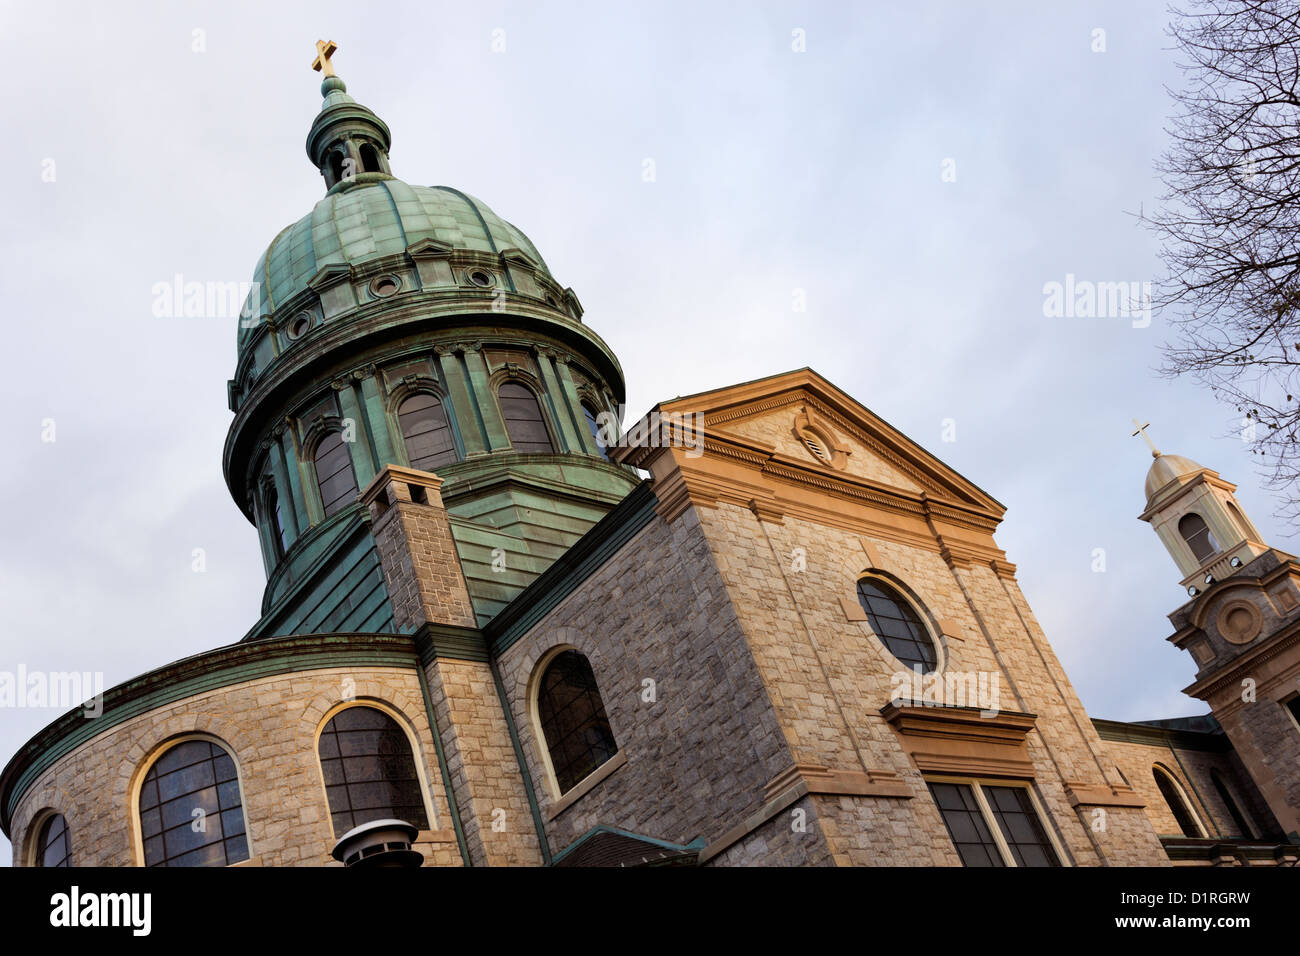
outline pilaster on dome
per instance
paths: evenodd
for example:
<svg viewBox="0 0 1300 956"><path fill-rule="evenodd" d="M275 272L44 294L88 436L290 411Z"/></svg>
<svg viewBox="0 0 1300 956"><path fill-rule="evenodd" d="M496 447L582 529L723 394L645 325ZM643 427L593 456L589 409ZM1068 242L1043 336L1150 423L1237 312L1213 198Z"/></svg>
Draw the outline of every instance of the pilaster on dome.
<svg viewBox="0 0 1300 956"><path fill-rule="evenodd" d="M332 41L317 41L318 54L311 67L325 74L321 86L322 106L311 127L306 143L307 154L324 178L328 190L344 189L353 183L391 178L388 155L392 137L387 125L371 110L355 101L347 92L346 84L335 72L330 58L338 48Z"/></svg>

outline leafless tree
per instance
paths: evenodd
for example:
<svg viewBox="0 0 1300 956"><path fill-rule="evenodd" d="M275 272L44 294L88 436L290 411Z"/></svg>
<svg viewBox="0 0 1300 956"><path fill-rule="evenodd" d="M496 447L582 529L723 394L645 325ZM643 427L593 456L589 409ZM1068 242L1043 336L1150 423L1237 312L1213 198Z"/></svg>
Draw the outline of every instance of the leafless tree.
<svg viewBox="0 0 1300 956"><path fill-rule="evenodd" d="M1178 105L1168 130L1173 143L1157 163L1166 189L1157 212L1142 218L1160 236L1166 273L1159 285L1155 304L1174 329L1174 340L1166 346L1164 371L1171 376L1191 373L1237 410L1272 483L1286 494L1283 515L1300 524L1300 294L1300 32L1300 0L1194 0L1189 7L1172 9L1171 34L1184 76L1183 89L1169 91Z"/></svg>

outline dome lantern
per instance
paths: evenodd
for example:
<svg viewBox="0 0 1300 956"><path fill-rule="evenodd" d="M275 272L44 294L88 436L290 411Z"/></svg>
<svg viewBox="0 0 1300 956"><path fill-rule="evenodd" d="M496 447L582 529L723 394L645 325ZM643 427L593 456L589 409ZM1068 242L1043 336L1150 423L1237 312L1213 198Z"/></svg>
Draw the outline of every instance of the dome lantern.
<svg viewBox="0 0 1300 956"><path fill-rule="evenodd" d="M371 181L392 175L388 160L391 137L388 127L373 111L355 101L347 92L346 84L335 72L330 58L337 48L333 41L317 41L318 55L311 66L324 74L321 89L323 103L308 135L306 149L308 156L321 173L330 191L358 181Z"/></svg>

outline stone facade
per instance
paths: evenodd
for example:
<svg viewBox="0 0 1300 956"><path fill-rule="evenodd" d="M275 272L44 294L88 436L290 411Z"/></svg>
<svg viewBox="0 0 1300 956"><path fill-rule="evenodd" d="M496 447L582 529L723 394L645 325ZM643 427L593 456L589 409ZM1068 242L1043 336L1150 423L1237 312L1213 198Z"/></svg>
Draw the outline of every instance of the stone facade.
<svg viewBox="0 0 1300 956"><path fill-rule="evenodd" d="M676 401L707 424L703 455L688 455L675 443L626 444L618 455L653 475L482 628L467 581L461 544L440 496L440 476L390 464L358 495L398 635L363 634L269 639L224 648L111 691L108 728L77 744L34 777L41 747L28 747L6 770L0 786L18 864L28 863L33 833L49 810L68 817L76 864L130 865L142 862L135 794L150 759L183 734L203 734L221 742L238 764L253 865L326 864L334 839L315 737L335 708L354 699L386 709L409 731L431 822L415 843L427 865L559 865L594 833L615 835L582 859L664 860L710 865L955 866L962 862L928 784L1021 788L1061 864L1078 866L1226 862L1275 863L1284 858L1257 844L1280 836L1267 799L1223 735L1090 720L992 537L1002 506L904 440L813 373L805 371ZM617 751L561 793L538 715L539 678L557 653L576 649L589 663ZM905 668L875 632L856 591L863 576L888 583L913 607L936 657L931 683ZM1201 840L1185 840L1151 773L1167 768L1206 830ZM131 710L192 679L219 685ZM1214 784L1216 773L1251 822L1243 833ZM54 748L80 731L66 719L36 742ZM366 654L388 654L394 665L366 665ZM348 667L329 663L340 652L352 655Z"/></svg>
<svg viewBox="0 0 1300 956"><path fill-rule="evenodd" d="M610 824L681 844L710 839L763 808L763 787L792 761L788 744L776 719L713 556L694 516L669 524L657 517L523 638L502 652L497 663L553 855L598 824ZM578 799L561 799L543 759L530 692L539 661L551 650L574 647L591 661L617 745L626 762Z"/></svg>
<svg viewBox="0 0 1300 956"><path fill-rule="evenodd" d="M268 576L262 618L242 641L173 664L108 691L102 718L66 713L25 746L0 773L0 818L21 866L35 863L32 839L51 813L67 817L74 865L141 865L144 861L138 793L152 760L189 734L218 742L236 762L252 865L328 865L337 839L317 741L338 708L366 704L387 712L409 738L429 823L413 844L427 866L632 864L961 866L932 784L964 786L990 829L989 860L1017 861L984 789L1015 801L1045 862L1084 866L1232 861L1235 851L1168 843L1177 826L1150 773L1168 754L1210 843L1290 835L1300 844L1300 730L1281 706L1300 680L1300 562L1265 547L1232 502L1232 486L1184 459L1156 459L1147 512L1191 581L1207 573L1207 592L1175 614L1175 641L1203 667L1190 693L1208 702L1232 741L1102 727L1089 719L994 538L1004 506L808 368L662 403L620 439L616 417L625 389L618 361L523 233L459 190L410 186L391 175L388 127L328 75L307 150L329 189L311 214L279 233L259 262L228 395L233 418L224 453L225 477L238 507L259 529ZM537 696L548 666L569 650L546 699L582 751L557 778ZM1174 531L1187 509L1214 506L1209 525L1233 548L1205 563ZM364 776L363 825L411 809L413 801ZM926 666L910 672L884 638L905 624ZM1244 834L1211 782L1228 778L1258 833ZM861 581L888 588L898 618L874 619ZM1252 847L1250 862L1294 862L1294 849ZM365 773L388 774L395 764L363 752ZM1240 697L1243 677L1258 686L1258 700ZM342 175L345 158L363 163L356 176Z"/></svg>
<svg viewBox="0 0 1300 956"><path fill-rule="evenodd" d="M329 855L335 839L317 752L317 737L329 713L344 703L375 704L394 716L414 741L413 754L421 776L431 829L419 833L415 845L430 866L462 865L416 670L409 668L328 668L271 676L198 694L118 723L56 762L36 779L19 802L10 826L15 866L29 863L34 836L32 824L48 809L64 814L72 834L72 863L77 866L142 866L137 807L139 785L150 762L179 738L199 734L221 743L238 767L250 856L245 866L338 865Z"/></svg>
<svg viewBox="0 0 1300 956"><path fill-rule="evenodd" d="M1109 739L1104 744L1107 753L1146 805L1146 813L1158 834L1179 836L1181 829L1172 811L1155 782L1155 768L1159 767L1175 779L1209 838L1238 839L1258 839L1276 835L1276 824L1238 758L1227 748L1217 751ZM1214 784L1213 771L1218 773L1247 822L1250 832L1242 832Z"/></svg>

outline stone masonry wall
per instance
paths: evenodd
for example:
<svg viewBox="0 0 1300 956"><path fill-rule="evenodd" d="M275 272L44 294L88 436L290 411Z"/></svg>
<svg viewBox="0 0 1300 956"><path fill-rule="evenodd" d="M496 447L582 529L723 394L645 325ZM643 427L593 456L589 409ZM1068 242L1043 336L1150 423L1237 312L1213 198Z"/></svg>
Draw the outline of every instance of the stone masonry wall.
<svg viewBox="0 0 1300 956"><path fill-rule="evenodd" d="M1214 711L1224 729L1247 765L1255 769L1260 790L1267 796L1274 816L1285 833L1300 833L1300 767L1300 731L1284 706L1265 692L1261 692L1257 700Z"/></svg>
<svg viewBox="0 0 1300 956"><path fill-rule="evenodd" d="M903 669L864 622L849 621L840 598L856 603L855 580L871 564L858 535L787 516L782 522L762 521L747 509L724 503L697 512L795 760L845 771L890 770L909 782L913 799L819 800L818 813L836 821L826 832L837 858L858 864L931 864L952 853L943 825L919 772L878 710L893 696L892 677ZM1024 711L1039 715L1027 744L1037 771L1034 786L1072 863L1084 865L1111 862L1167 863L1162 849L1139 810L1107 808L1108 828L1098 832L1086 808L1072 808L1065 782L1103 787L1111 780L1099 757L1101 743L1017 588L983 565L952 570L937 552L882 539L869 539L884 570L913 592L935 620L954 621L962 639L943 638L944 670L998 675L998 709ZM868 819L875 836L861 836Z"/></svg>
<svg viewBox="0 0 1300 956"><path fill-rule="evenodd" d="M422 832L416 847L429 865L460 866L462 861L451 827L451 820L416 669L362 667L313 670L267 677L222 688L175 702L117 724L57 761L34 782L17 807L11 832L15 865L23 864L33 839L31 823L46 808L63 814L69 823L73 866L141 866L138 817L131 808L146 765L170 738L199 732L219 739L237 763L252 865L340 865L329 856L337 835L333 831L315 740L327 712L350 694L360 703L372 700L387 705L417 742L413 755L422 774L431 830Z"/></svg>
<svg viewBox="0 0 1300 956"><path fill-rule="evenodd" d="M445 755L473 865L540 865L543 861L520 771L489 665L482 662L438 659L425 668L436 721L441 729Z"/></svg>
<svg viewBox="0 0 1300 956"><path fill-rule="evenodd" d="M696 514L689 510L670 525L657 517L563 601L540 624L500 655L498 665L554 854L597 825L604 824L684 845L700 837L708 844L764 807L764 786L793 760L767 697L773 690L761 679ZM529 698L529 683L545 653L559 646L573 646L590 660L619 750L627 762L557 814L558 797L542 761ZM766 862L823 863L828 856L814 816L800 840L782 839L780 856ZM743 849L714 858L718 864L741 859ZM653 681L653 700L647 699L647 680Z"/></svg>

